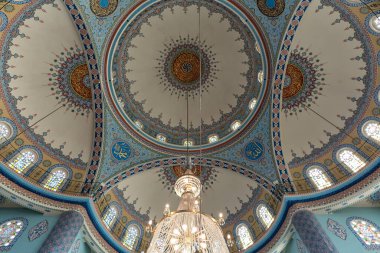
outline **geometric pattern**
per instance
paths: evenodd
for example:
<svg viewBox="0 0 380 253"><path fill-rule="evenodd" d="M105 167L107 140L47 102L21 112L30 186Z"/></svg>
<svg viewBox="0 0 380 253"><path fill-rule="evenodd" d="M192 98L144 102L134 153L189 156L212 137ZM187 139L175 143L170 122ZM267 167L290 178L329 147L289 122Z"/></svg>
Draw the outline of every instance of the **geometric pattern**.
<svg viewBox="0 0 380 253"><path fill-rule="evenodd" d="M74 211L71 211L63 213L50 233L48 237L44 242L39 251L39 253L65 253L69 252L74 242L76 237L80 230L84 222L84 219L80 213Z"/></svg>
<svg viewBox="0 0 380 253"><path fill-rule="evenodd" d="M334 245L324 231L322 227L311 212L303 210L297 212L293 217L292 222L295 228L303 243L309 252L310 253L338 253L338 252Z"/></svg>
<svg viewBox="0 0 380 253"><path fill-rule="evenodd" d="M34 226L30 229L28 235L29 241L32 241L38 238L42 235L48 231L48 221L46 220L44 220Z"/></svg>
<svg viewBox="0 0 380 253"><path fill-rule="evenodd" d="M376 224L373 222L367 219L359 217L353 216L355 217L350 217L346 219L346 224L350 229L355 236L363 246L366 250L380 250L380 227Z"/></svg>
<svg viewBox="0 0 380 253"><path fill-rule="evenodd" d="M280 130L280 117L282 94L282 87L283 81L285 77L285 73L286 63L289 58L288 55L290 51L291 42L294 39L295 33L302 18L311 1L312 0L302 0L298 6L287 30L282 44L275 72L275 76L273 81L272 96L272 117L271 122L273 141L273 147L274 155L278 169L280 178L282 182L286 188L286 191L291 192L294 190L289 177L288 168L284 158L282 147L281 137Z"/></svg>
<svg viewBox="0 0 380 253"><path fill-rule="evenodd" d="M90 72L90 78L92 85L92 96L94 115L94 133L92 153L92 157L90 161L88 170L87 175L84 186L82 190L83 193L88 193L95 178L99 163L101 151L103 131L103 117L102 94L101 89L99 72L94 49L91 40L90 36L86 28L86 26L76 6L72 1L68 0L63 0L64 3L73 20L74 24L78 30L85 51Z"/></svg>
<svg viewBox="0 0 380 253"><path fill-rule="evenodd" d="M336 221L329 218L327 221L327 226L328 230L332 232L335 235L343 240L346 240L347 236L347 233L345 228Z"/></svg>
<svg viewBox="0 0 380 253"><path fill-rule="evenodd" d="M24 218L20 217L13 217L15 218L11 218L4 220L3 219L0 223L0 227L1 225L3 229L1 234L0 235L0 241L3 245L4 246L0 246L0 252L3 251L7 251L11 249L22 234L28 225L28 220ZM15 230L17 229L21 229L19 231ZM14 236L13 238L10 236Z"/></svg>

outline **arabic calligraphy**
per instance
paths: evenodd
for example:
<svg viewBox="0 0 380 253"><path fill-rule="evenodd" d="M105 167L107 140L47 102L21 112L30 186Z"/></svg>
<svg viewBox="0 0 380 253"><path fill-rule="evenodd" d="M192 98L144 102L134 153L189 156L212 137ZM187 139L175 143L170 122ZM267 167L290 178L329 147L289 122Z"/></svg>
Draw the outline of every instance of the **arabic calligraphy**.
<svg viewBox="0 0 380 253"><path fill-rule="evenodd" d="M249 143L248 143L246 147L245 148L245 153L246 157L250 160L257 160L261 158L264 152L263 144L258 141L253 141Z"/></svg>
<svg viewBox="0 0 380 253"><path fill-rule="evenodd" d="M129 158L131 154L131 150L129 145L125 142L121 141L117 142L112 146L112 154L114 158L120 161L123 161L128 159Z"/></svg>

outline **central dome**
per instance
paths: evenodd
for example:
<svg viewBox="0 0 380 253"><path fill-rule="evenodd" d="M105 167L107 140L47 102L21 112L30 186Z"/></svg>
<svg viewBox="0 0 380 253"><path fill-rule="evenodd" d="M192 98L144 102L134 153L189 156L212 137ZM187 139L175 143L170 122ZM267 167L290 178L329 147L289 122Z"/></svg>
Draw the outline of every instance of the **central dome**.
<svg viewBox="0 0 380 253"><path fill-rule="evenodd" d="M247 16L240 10L241 6L232 1L225 5L215 1L171 1L156 1L148 5L143 4L127 15L114 32L110 40L105 65L107 92L114 113L124 126L145 141L161 147L177 150L185 150L187 143L193 151L200 147L209 148L230 140L253 120L261 107L261 103L266 92L267 61L263 44L252 18ZM189 108L189 114L187 118L187 108ZM199 133L202 128L202 137Z"/></svg>

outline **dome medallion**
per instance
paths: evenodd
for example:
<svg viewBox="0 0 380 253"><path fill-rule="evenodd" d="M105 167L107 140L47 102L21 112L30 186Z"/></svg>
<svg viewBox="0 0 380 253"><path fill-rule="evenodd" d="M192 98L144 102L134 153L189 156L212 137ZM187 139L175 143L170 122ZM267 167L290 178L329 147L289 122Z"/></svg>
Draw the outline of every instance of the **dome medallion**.
<svg viewBox="0 0 380 253"><path fill-rule="evenodd" d="M141 1L133 10L129 11L111 34L105 56L104 72L106 97L114 114L127 131L147 144L168 152L182 152L186 150L186 143L190 144L190 151L197 151L201 146L203 150L213 150L223 144L232 142L256 120L268 94L269 61L261 30L244 7L234 1L178 0L160 1ZM187 105L189 109L188 123L186 112ZM189 140L187 141L187 126L189 130ZM201 24L201 29L199 34L199 19ZM202 137L198 134L202 128Z"/></svg>

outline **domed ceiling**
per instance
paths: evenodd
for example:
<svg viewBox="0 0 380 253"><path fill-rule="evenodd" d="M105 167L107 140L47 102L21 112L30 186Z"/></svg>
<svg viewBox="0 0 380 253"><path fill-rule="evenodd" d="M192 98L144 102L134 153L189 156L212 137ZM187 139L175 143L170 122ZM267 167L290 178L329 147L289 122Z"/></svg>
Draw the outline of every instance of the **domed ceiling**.
<svg viewBox="0 0 380 253"><path fill-rule="evenodd" d="M268 60L261 36L251 18L240 12L235 12L227 6L217 2L203 1L169 1L151 4L143 12L126 15L113 34L106 56L105 74L106 92L117 117L127 130L149 142L160 146L178 150L185 149L188 134L190 149L196 149L202 146L206 148L217 145L228 140L252 123L257 116L267 89Z"/></svg>
<svg viewBox="0 0 380 253"><path fill-rule="evenodd" d="M240 222L248 225L255 242L245 252L280 252L294 211L312 208L328 211L338 207L331 204L361 191L374 191L373 182L379 176L379 141L363 132L363 126L369 120L379 123L380 107L379 71L380 29L374 20L379 11L375 1L290 0L256 1L214 0L143 0L139 1L95 0L26 0L5 2L0 12L1 84L0 124L8 125L11 133L5 140L0 139L1 170L0 183L5 188L19 189L16 195L25 198L40 209L49 204L56 209L74 209L84 214L92 235L106 252L130 252L120 243L129 224L137 224L143 229L149 219L160 221L165 203L170 203L172 210L176 209L178 199L173 192L174 181L183 174L188 155L193 163L193 171L203 181L202 212L215 216L222 212L227 221L222 230L236 237L235 228ZM15 173L9 163L24 149L36 149L38 158L25 174ZM355 173L338 159L337 151L348 147L364 165ZM46 187L46 179L58 167L68 171L65 183L53 191ZM317 166L330 181L327 188L320 190L306 171L311 166ZM111 204L118 206L117 224L110 229L101 220ZM273 216L272 225L264 225L257 212L258 205L265 205ZM151 237L143 231L140 248L136 252L146 251ZM239 245L235 244L231 250L237 253Z"/></svg>
<svg viewBox="0 0 380 253"><path fill-rule="evenodd" d="M87 66L86 56L80 40L70 18L65 11L65 6L60 2L51 2L38 7L33 16L29 15L23 16L23 22L15 24L11 31L7 34L6 43L2 43L3 50L7 53L3 55L4 64L2 70L3 81L2 90L3 99L6 103L7 111L12 115L17 127L27 134L28 139L35 145L39 146L54 157L71 166L85 167L90 158L93 126L92 100L90 76Z"/></svg>

